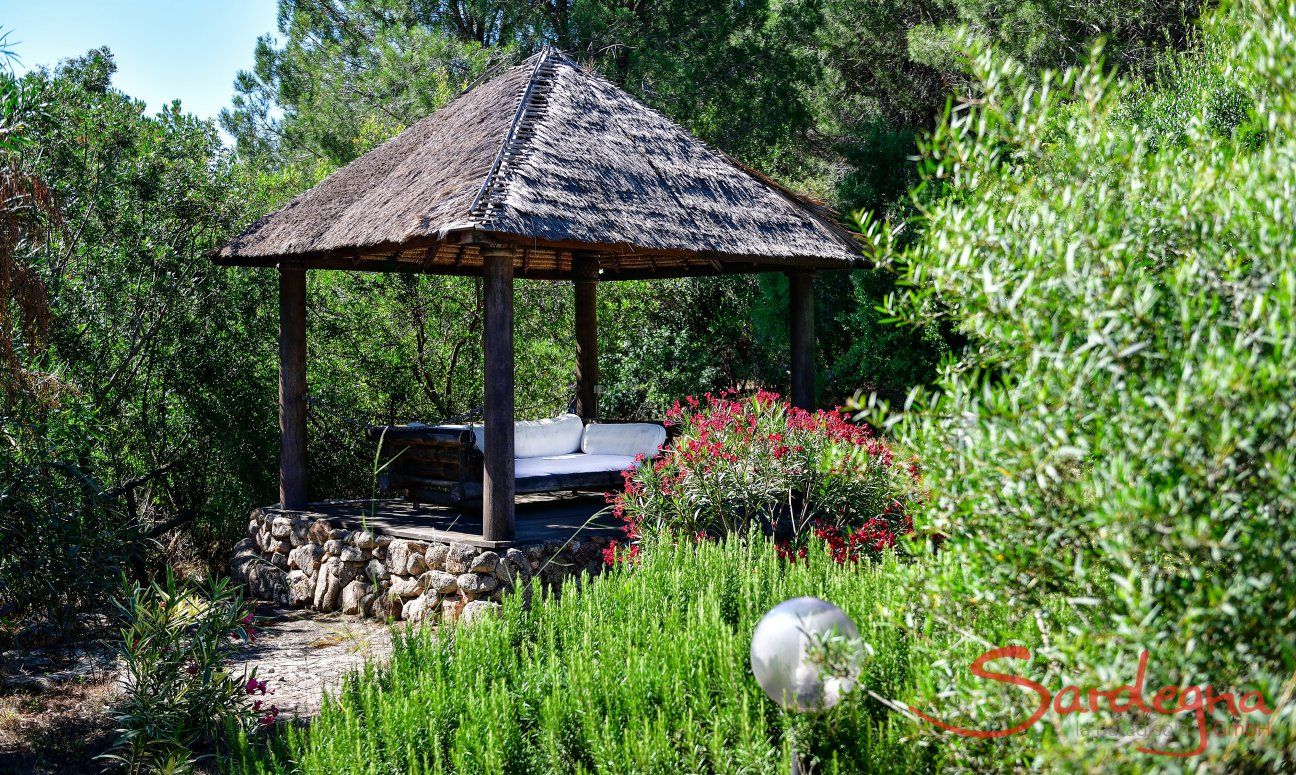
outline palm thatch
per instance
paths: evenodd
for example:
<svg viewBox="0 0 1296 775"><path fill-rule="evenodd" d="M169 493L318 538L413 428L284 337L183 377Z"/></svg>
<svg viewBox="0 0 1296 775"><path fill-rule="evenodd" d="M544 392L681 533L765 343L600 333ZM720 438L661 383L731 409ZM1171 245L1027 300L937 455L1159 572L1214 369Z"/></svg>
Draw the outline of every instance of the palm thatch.
<svg viewBox="0 0 1296 775"><path fill-rule="evenodd" d="M608 81L586 72L556 49L549 48L467 92L386 143L339 170L277 212L263 218L218 251L214 259L221 264L263 266L286 262L309 267L480 274L482 246L513 245L515 271L520 277L571 278L573 257L594 256L603 279L671 276L800 267L847 268L861 260L858 244L822 206L796 195L712 149Z"/></svg>

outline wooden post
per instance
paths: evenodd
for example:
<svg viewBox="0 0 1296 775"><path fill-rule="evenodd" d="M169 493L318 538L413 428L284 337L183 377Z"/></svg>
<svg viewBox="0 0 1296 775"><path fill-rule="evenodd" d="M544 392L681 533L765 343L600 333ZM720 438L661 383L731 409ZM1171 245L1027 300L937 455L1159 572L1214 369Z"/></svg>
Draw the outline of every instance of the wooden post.
<svg viewBox="0 0 1296 775"><path fill-rule="evenodd" d="M585 420L597 418L599 369L598 360L597 303L598 266L596 258L588 256L576 256L573 260L573 269L575 293L574 322L577 360L576 365L577 398L576 413Z"/></svg>
<svg viewBox="0 0 1296 775"><path fill-rule="evenodd" d="M513 281L512 249L486 247L482 249L484 273L484 422L483 539L496 541L511 541L515 536L514 404Z"/></svg>
<svg viewBox="0 0 1296 775"><path fill-rule="evenodd" d="M791 401L793 405L809 410L813 408L815 397L815 367L813 270L794 270L789 273L791 375Z"/></svg>
<svg viewBox="0 0 1296 775"><path fill-rule="evenodd" d="M280 265L279 271L279 401L280 405L279 420L281 437L280 460L280 503L284 509L303 509L308 501L306 478L306 290L305 269Z"/></svg>

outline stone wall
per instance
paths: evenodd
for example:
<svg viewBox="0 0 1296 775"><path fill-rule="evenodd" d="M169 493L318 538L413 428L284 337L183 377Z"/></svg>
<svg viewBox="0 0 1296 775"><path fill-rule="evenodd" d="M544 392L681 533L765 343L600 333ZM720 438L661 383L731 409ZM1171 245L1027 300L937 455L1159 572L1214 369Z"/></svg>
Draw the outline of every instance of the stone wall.
<svg viewBox="0 0 1296 775"><path fill-rule="evenodd" d="M527 604L536 592L558 595L564 583L580 583L582 576L601 572L603 551L609 539L600 537L528 544L497 551L477 548L465 543L417 541L346 528L306 512L286 512L275 509L258 509L253 512L246 537L237 544L229 566L232 578L247 585L250 596L290 606L362 616L411 621L469 619L494 611L507 594L521 594Z"/></svg>

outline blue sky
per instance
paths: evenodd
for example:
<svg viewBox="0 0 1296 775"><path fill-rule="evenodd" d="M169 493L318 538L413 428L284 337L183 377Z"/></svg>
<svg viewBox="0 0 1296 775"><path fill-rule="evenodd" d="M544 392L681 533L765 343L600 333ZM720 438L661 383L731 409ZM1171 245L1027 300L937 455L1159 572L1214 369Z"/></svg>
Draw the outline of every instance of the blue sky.
<svg viewBox="0 0 1296 775"><path fill-rule="evenodd" d="M111 47L118 67L114 85L134 97L145 100L152 112L174 99L180 99L185 110L205 118L212 118L229 103L235 72L251 68L256 38L263 33L275 33L276 0L0 0L0 28L10 33L9 42L22 61L14 66L19 73L40 65L53 66L61 59L104 45Z"/></svg>

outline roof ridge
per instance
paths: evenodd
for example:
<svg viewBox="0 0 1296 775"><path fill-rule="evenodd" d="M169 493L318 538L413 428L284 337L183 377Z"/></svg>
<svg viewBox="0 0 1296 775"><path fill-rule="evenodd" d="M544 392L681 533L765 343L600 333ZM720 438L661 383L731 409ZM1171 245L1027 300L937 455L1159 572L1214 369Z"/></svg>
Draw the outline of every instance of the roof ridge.
<svg viewBox="0 0 1296 775"><path fill-rule="evenodd" d="M571 62L561 51L546 45L535 57L535 62L512 121L492 164L468 210L468 218L484 226L489 209L501 201L508 182L508 170L511 164L521 153L531 135L531 129L547 105L547 94L542 95L554 82L554 65L559 61Z"/></svg>

